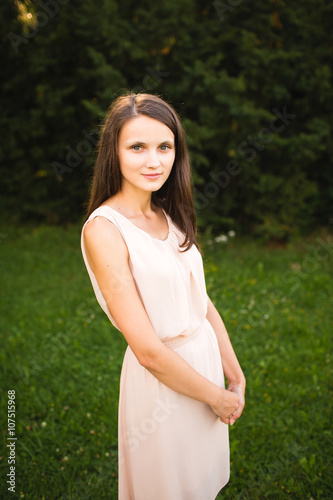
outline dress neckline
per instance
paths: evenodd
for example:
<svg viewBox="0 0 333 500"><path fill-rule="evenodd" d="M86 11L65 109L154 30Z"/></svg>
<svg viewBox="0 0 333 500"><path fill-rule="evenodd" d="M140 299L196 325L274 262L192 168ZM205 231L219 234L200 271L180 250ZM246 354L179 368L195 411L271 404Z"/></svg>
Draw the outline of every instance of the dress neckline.
<svg viewBox="0 0 333 500"><path fill-rule="evenodd" d="M162 242L166 242L169 240L171 233L171 229L169 220L168 216L162 207L160 207L162 210L166 219L168 227L168 232L167 237L163 240L159 238L155 237L151 235L146 231L140 228L136 225L129 219L118 211L106 204L100 206L100 208L105 207L106 207L115 212L123 218L127 220L130 224L140 231L144 233L154 240L156 240Z"/></svg>

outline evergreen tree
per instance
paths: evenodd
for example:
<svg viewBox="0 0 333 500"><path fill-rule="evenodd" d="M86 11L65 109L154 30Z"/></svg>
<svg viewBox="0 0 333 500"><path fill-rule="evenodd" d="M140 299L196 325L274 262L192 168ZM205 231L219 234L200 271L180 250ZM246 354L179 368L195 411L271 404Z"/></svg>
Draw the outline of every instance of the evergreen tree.
<svg viewBox="0 0 333 500"><path fill-rule="evenodd" d="M292 5L279 0L245 2L241 0L213 1L177 0L147 1L144 5L134 1L46 0L13 2L5 0L0 5L2 42L0 48L2 58L3 92L1 121L4 139L1 145L2 191L1 209L21 220L33 219L56 223L78 220L84 212L83 203L87 196L101 121L111 101L125 90L144 91L159 94L175 106L184 122L194 171L194 191L199 225L217 232L232 229L245 233L250 232L264 239L284 239L327 223L332 212L333 180L331 155L332 143L332 68L331 32L333 4L325 1L301 0Z"/></svg>

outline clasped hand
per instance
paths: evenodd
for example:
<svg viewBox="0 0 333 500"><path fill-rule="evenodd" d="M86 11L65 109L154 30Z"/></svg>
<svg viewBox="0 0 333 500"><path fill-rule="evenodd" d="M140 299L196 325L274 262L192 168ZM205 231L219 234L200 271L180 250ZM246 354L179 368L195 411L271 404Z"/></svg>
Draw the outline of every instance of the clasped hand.
<svg viewBox="0 0 333 500"><path fill-rule="evenodd" d="M221 421L227 424L233 425L236 420L241 416L243 409L245 405L245 389L242 385L230 383L227 390L223 389L221 391L221 396L219 400L213 408L212 406L213 411L219 416Z"/></svg>

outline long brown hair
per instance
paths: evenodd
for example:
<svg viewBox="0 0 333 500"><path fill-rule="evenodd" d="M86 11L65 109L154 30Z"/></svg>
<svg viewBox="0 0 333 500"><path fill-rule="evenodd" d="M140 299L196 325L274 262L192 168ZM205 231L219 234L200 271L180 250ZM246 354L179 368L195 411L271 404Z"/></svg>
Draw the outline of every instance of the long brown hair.
<svg viewBox="0 0 333 500"><path fill-rule="evenodd" d="M195 212L192 191L192 182L190 162L186 144L184 131L177 113L171 106L158 96L145 93L130 93L119 97L112 103L107 112L104 122L101 127L101 133L97 149L97 158L95 164L90 195L87 208L86 217L88 218L95 209L121 189L122 178L118 154L118 141L121 129L127 121L134 117L142 115L156 119L167 126L173 132L175 139L175 160L169 177L160 189L152 193L152 200L154 204L164 209L185 236L184 240L180 247L185 247L185 251L189 250L193 244L202 252L196 240L197 229Z"/></svg>

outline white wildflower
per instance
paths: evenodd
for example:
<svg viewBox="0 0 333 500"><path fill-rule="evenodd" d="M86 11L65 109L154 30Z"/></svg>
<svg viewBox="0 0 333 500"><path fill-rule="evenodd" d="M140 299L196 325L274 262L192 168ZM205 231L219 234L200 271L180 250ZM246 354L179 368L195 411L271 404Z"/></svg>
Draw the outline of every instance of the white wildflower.
<svg viewBox="0 0 333 500"><path fill-rule="evenodd" d="M223 235L220 235L214 238L215 241L218 242L226 242L228 241L228 237L227 236L222 234Z"/></svg>

